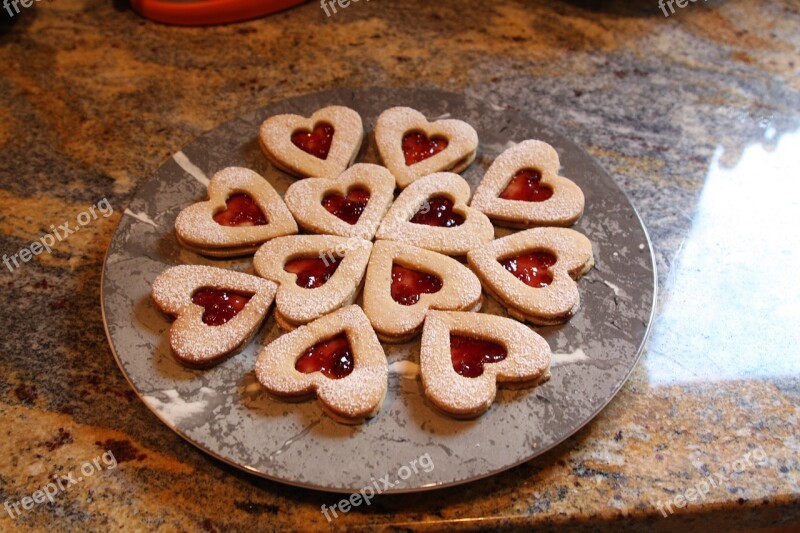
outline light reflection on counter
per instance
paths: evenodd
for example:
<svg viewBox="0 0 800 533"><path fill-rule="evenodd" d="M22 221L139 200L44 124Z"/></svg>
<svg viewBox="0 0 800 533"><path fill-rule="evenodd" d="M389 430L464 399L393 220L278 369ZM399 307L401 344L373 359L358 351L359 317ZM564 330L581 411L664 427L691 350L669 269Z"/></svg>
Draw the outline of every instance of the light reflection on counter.
<svg viewBox="0 0 800 533"><path fill-rule="evenodd" d="M761 144L748 145L734 168L728 169L719 165L723 150L719 147L712 161L690 232L677 255L664 288L644 362L648 377L653 384L664 384L756 378L800 377L800 130L772 140L769 150ZM765 138L770 139L775 133L768 130Z"/></svg>

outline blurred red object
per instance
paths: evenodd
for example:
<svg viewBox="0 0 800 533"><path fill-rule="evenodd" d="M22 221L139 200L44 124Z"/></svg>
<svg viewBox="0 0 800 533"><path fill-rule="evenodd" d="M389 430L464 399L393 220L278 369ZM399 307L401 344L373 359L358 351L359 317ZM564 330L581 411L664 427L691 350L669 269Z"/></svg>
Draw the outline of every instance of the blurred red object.
<svg viewBox="0 0 800 533"><path fill-rule="evenodd" d="M143 16L162 23L180 25L210 25L230 23L255 18L291 7L301 3L306 0L135 0L131 0L132 7Z"/></svg>

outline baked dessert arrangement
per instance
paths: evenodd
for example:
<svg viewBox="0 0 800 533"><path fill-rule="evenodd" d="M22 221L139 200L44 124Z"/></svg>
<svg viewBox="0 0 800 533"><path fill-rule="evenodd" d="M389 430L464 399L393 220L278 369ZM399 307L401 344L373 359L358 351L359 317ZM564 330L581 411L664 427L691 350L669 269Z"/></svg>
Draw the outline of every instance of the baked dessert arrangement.
<svg viewBox="0 0 800 533"><path fill-rule="evenodd" d="M388 364L382 343L403 343L421 335L420 362L421 390L435 410L455 418L475 418L491 407L499 387L532 387L549 380L551 353L547 342L524 322L547 327L572 319L581 305L577 282L594 264L591 242L579 232L568 228L583 215L585 198L577 184L559 175L560 162L556 150L544 142L528 139L506 150L492 163L474 194L460 173L475 159L479 136L466 122L450 119L430 121L418 111L404 107L388 108L376 120L375 142L385 166L354 162L365 136L360 115L347 107L329 106L307 117L277 114L262 123L258 137L263 153L278 168L300 178L287 189L284 202L266 179L245 168L227 168L215 174L208 186L208 200L187 207L176 217L176 237L182 245L202 255L222 257L253 254L254 275L207 266L178 266L167 269L153 282L152 297L159 308L176 318L170 330L170 346L180 363L206 368L240 351L262 325L274 300L276 325L287 332L259 350L255 371L258 380L271 397L292 402L317 397L324 411L335 421L355 425L377 415L388 389ZM503 305L510 318L481 313L484 291ZM530 228L496 239L494 223L511 228Z"/></svg>
<svg viewBox="0 0 800 533"><path fill-rule="evenodd" d="M244 168L232 167L221 170L211 178L208 187L209 200L191 205L179 213L175 225L177 239L183 246L203 255L215 257L231 257L252 254L263 243L273 238L298 233L297 224L281 198L268 181L255 172Z"/></svg>

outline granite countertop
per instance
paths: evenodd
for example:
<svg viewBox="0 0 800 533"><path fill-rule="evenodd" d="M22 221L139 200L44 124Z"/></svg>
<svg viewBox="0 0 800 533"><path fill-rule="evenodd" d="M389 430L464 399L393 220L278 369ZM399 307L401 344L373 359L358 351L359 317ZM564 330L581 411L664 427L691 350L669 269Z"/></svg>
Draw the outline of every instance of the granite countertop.
<svg viewBox="0 0 800 533"><path fill-rule="evenodd" d="M666 18L656 2L592 1L535 2L500 0L491 3L380 1L354 3L328 18L315 2L260 20L208 29L163 27L100 0L60 0L24 7L0 36L0 86L6 102L0 114L0 247L9 256L92 207L112 206L81 229L15 268L3 265L0 357L0 412L4 421L0 446L0 497L5 503L0 529L187 530L317 529L329 526L319 507L341 498L258 479L218 462L181 439L158 420L136 396L117 367L105 337L98 303L104 250L137 184L189 141L217 125L274 100L337 87L364 86L432 87L457 92L536 116L585 148L609 170L640 212L654 244L660 288L656 319L643 358L620 393L596 419L560 446L533 461L483 481L429 493L380 498L331 522L333 528L464 529L523 527L662 531L800 528L800 474L797 429L800 412L800 285L789 275L800 260L800 210L796 171L800 166L800 9L795 1L735 0L688 4ZM49 501L36 492L55 476L62 484ZM80 483L62 480L84 469Z"/></svg>

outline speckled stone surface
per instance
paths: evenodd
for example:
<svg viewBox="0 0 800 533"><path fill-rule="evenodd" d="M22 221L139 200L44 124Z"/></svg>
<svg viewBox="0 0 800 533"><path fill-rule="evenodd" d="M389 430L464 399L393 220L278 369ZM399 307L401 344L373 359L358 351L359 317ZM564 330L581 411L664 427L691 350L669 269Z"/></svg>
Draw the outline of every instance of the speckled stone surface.
<svg viewBox="0 0 800 533"><path fill-rule="evenodd" d="M191 530L407 528L417 530L499 528L678 531L750 529L800 524L797 424L800 399L798 284L787 273L800 259L796 170L800 165L799 9L795 1L735 1L691 3L666 19L654 2L529 2L502 0L492 3L377 1L355 3L327 20L315 2L266 19L213 29L171 28L150 23L99 0L57 0L28 7L0 37L0 87L6 103L0 112L0 247L9 256L106 197L115 209L12 272L4 269L0 351L0 412L3 418L0 498L15 503L47 483L51 474L79 473L81 466L111 448L119 461L16 517L2 516L0 529ZM654 243L662 292L654 329L643 359L620 394L592 423L554 450L512 470L477 483L427 494L378 498L328 523L319 506L335 504L341 497L259 480L208 457L163 426L137 398L117 368L104 337L99 306L101 260L114 228L137 184L198 135L271 101L330 88L373 85L441 88L532 114L593 154L628 194L641 213ZM675 512L663 518L658 502Z"/></svg>

